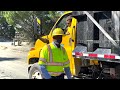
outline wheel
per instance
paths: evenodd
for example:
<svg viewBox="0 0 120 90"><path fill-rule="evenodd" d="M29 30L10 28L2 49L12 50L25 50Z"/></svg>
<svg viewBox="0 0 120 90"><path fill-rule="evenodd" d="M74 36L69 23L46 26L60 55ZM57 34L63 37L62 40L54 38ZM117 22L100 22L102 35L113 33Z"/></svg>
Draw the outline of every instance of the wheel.
<svg viewBox="0 0 120 90"><path fill-rule="evenodd" d="M41 67L37 64L39 63L36 63L32 65L29 72L29 79L43 79L39 68Z"/></svg>
<svg viewBox="0 0 120 90"><path fill-rule="evenodd" d="M115 68L116 75L116 79L120 79L120 65L117 65Z"/></svg>

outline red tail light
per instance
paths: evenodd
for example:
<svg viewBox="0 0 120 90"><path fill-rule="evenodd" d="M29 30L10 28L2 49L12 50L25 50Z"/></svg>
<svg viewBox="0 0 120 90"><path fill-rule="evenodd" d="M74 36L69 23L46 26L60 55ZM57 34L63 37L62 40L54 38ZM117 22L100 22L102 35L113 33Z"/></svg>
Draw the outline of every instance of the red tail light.
<svg viewBox="0 0 120 90"><path fill-rule="evenodd" d="M97 57L99 55L95 54L89 54L89 57Z"/></svg>
<svg viewBox="0 0 120 90"><path fill-rule="evenodd" d="M115 59L115 55L104 55L104 58L113 59Z"/></svg>

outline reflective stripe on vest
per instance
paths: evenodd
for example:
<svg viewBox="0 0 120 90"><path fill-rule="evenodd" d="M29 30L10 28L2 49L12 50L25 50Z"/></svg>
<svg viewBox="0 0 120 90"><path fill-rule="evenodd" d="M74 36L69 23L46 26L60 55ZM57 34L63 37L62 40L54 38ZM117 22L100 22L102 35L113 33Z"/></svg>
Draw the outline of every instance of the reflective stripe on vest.
<svg viewBox="0 0 120 90"><path fill-rule="evenodd" d="M59 62L53 62L53 60L52 51L50 45L46 45L48 46L48 54L49 54L48 58L50 62L47 62L47 60L43 58L39 58L39 60L44 62L46 65L55 66L63 66L69 64L70 63L69 59L68 61L63 63ZM63 53L65 53L65 50L62 46Z"/></svg>
<svg viewBox="0 0 120 90"><path fill-rule="evenodd" d="M50 45L46 45L48 46L48 49L49 53L48 51L49 55L49 62L46 62L46 65L57 66L63 66L64 64L65 63L57 62L53 62L52 50L51 49Z"/></svg>
<svg viewBox="0 0 120 90"><path fill-rule="evenodd" d="M46 45L48 46L48 56L49 54L48 58L49 62L46 62L46 65L53 66L63 66L69 63L69 61L65 62L54 62L53 59L52 51L50 45ZM65 72L61 71L63 72L58 72L48 71L51 76L58 76L62 74L63 73ZM63 56L65 53L64 48L62 46Z"/></svg>
<svg viewBox="0 0 120 90"><path fill-rule="evenodd" d="M49 72L50 75L54 76L58 76L62 74L64 72Z"/></svg>
<svg viewBox="0 0 120 90"><path fill-rule="evenodd" d="M49 63L46 62L46 65L50 65L57 66L62 66L66 65L70 63L70 61L68 61L63 63L57 62L49 62L51 63L47 62Z"/></svg>
<svg viewBox="0 0 120 90"><path fill-rule="evenodd" d="M49 53L48 51L49 55L48 57L50 58L47 60L51 60L48 62L53 62L52 50L51 49L50 45L47 45L48 49Z"/></svg>
<svg viewBox="0 0 120 90"><path fill-rule="evenodd" d="M50 62L46 62L46 65L50 65L53 66L51 65L56 66L62 66L66 65L70 63L68 59L68 61L63 63L59 62L53 62L52 50L51 49L50 45L46 45L48 46L48 49L49 53L48 51L49 55L48 57L50 58L47 58L51 61ZM65 49L62 47L61 46L63 53L64 55L65 53Z"/></svg>
<svg viewBox="0 0 120 90"><path fill-rule="evenodd" d="M69 59L67 62L64 62L64 66L70 63Z"/></svg>
<svg viewBox="0 0 120 90"><path fill-rule="evenodd" d="M46 64L46 65L50 65L57 66L63 66L63 63L56 62L58 63L54 62L49 62L47 63Z"/></svg>

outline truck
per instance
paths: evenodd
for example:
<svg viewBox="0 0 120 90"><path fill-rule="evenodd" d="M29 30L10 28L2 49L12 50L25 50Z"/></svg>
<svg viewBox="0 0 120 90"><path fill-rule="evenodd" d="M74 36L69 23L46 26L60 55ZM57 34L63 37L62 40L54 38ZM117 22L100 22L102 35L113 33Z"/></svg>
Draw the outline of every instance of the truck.
<svg viewBox="0 0 120 90"><path fill-rule="evenodd" d="M71 15L72 19L72 20L70 28L68 29L69 33L64 36L63 37L62 45L64 46L67 52L70 62L70 68L73 78L82 79L120 79L120 29L120 19L120 12L118 11L68 11L61 15L60 17L56 22L50 31L48 35L42 35L43 30L42 29L42 24L38 23L37 24L38 19L35 19L34 24L34 30L35 34L39 33L40 37L38 38L37 36L36 41L34 47L29 50L27 58L28 64L28 68L29 78L32 79L41 79L42 77L40 73L39 67L37 63L39 59L40 52L44 45L52 42L52 33L55 28L60 28L64 29L66 22L66 18Z"/></svg>

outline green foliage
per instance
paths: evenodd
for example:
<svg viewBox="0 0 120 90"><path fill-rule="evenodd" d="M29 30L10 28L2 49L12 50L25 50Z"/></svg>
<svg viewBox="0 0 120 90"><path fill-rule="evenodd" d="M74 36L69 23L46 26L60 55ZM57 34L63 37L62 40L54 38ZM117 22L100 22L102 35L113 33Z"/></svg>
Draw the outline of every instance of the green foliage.
<svg viewBox="0 0 120 90"><path fill-rule="evenodd" d="M45 34L48 34L54 24L58 18L61 14L60 10L59 12L55 11L0 11L0 16L1 14L4 18L3 17L0 21L1 24L3 21L7 21L6 22L14 27L16 31L18 31L22 33L24 33L25 37L26 38L30 40L33 40L34 37L33 32L34 32L33 29L33 23L34 17L37 17L41 19L42 20L42 24L43 32L44 30Z"/></svg>
<svg viewBox="0 0 120 90"><path fill-rule="evenodd" d="M6 21L6 18L2 16L0 18L0 23L2 23Z"/></svg>
<svg viewBox="0 0 120 90"><path fill-rule="evenodd" d="M15 34L15 30L13 26L8 24L5 17L1 15L0 18L0 37L8 40L8 39L11 40L14 38ZM0 14L1 14L1 13L0 12ZM2 12L2 14L3 14L3 13Z"/></svg>

